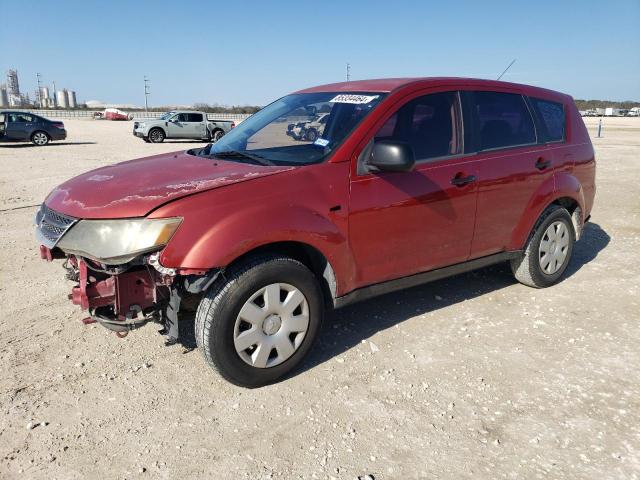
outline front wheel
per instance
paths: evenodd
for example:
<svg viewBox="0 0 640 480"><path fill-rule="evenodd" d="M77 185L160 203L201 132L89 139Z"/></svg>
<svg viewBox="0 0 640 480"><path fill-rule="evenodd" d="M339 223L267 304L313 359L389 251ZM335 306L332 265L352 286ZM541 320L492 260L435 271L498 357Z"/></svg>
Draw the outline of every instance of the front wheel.
<svg viewBox="0 0 640 480"><path fill-rule="evenodd" d="M225 272L224 279L219 279L202 299L197 311L195 327L197 343L209 364L225 378L236 385L247 387L257 387L272 383L292 371L309 352L320 329L323 315L322 291L314 275L305 265L289 257L273 255L253 259Z"/></svg>
<svg viewBox="0 0 640 480"><path fill-rule="evenodd" d="M161 143L163 142L165 138L165 134L163 130L158 128L153 128L149 133L148 137L151 143Z"/></svg>
<svg viewBox="0 0 640 480"><path fill-rule="evenodd" d="M32 134L31 138L31 142L35 145L39 146L43 146L48 144L50 140L50 138L46 132L41 131L37 131Z"/></svg>
<svg viewBox="0 0 640 480"><path fill-rule="evenodd" d="M313 129L308 130L305 135L306 140L313 142L318 138L318 134L316 130L312 128Z"/></svg>
<svg viewBox="0 0 640 480"><path fill-rule="evenodd" d="M575 241L575 233L571 217L567 210L554 204L542 213L521 257L511 260L511 270L518 281L526 285L537 288L544 288L557 283L569 264Z"/></svg>

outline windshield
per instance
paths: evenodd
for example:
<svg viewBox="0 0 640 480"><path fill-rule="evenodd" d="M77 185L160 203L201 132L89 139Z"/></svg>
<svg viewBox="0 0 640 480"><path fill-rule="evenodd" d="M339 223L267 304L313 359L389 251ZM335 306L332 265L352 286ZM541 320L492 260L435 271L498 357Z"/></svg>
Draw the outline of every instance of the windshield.
<svg viewBox="0 0 640 480"><path fill-rule="evenodd" d="M283 97L258 112L240 124L217 142L201 150L198 154L202 156L216 156L272 165L303 165L321 162L326 157L347 137L362 120L383 98L385 94L356 92L350 93L323 92L317 93L295 94Z"/></svg>
<svg viewBox="0 0 640 480"><path fill-rule="evenodd" d="M162 120L167 120L172 117L175 113L176 112L170 111L172 112L168 112L159 117Z"/></svg>

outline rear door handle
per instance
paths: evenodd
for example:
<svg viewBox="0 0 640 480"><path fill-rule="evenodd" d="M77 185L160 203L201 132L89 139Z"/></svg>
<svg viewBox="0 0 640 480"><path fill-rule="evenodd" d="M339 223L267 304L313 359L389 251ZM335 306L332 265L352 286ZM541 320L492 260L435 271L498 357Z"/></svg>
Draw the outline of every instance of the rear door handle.
<svg viewBox="0 0 640 480"><path fill-rule="evenodd" d="M465 177L458 176L454 177L451 181L451 184L455 186L463 186L476 181L476 176L474 175L469 175Z"/></svg>
<svg viewBox="0 0 640 480"><path fill-rule="evenodd" d="M539 170L543 170L547 168L551 165L551 161L549 160L544 160L541 156L537 161L535 165L535 167Z"/></svg>

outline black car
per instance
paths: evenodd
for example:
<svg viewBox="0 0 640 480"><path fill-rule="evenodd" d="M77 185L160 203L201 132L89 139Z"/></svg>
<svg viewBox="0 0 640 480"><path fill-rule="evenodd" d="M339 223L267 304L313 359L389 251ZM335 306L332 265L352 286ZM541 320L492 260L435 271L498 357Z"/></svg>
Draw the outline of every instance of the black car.
<svg viewBox="0 0 640 480"><path fill-rule="evenodd" d="M62 121L53 121L27 112L11 111L0 111L0 142L20 142L29 141L38 146L43 146L54 140L64 140L67 134Z"/></svg>

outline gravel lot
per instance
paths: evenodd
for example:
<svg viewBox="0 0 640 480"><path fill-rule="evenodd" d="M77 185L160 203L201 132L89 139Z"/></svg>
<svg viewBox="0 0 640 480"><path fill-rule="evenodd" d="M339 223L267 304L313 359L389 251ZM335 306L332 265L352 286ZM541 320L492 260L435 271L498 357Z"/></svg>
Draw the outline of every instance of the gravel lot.
<svg viewBox="0 0 640 480"><path fill-rule="evenodd" d="M534 290L516 283L505 264L383 297L336 312L326 323L319 342L301 372L280 384L255 390L237 388L215 376L198 352L179 345L167 348L152 325L121 339L101 327L81 325L83 314L66 299L70 288L59 265L40 261L31 223L37 205L55 185L76 174L104 165L154 153L184 149L203 143L146 144L131 135L132 122L65 120L70 138L41 149L27 145L0 145L0 405L0 478L38 479L93 478L353 478L370 474L377 480L402 478L571 479L640 479L640 188L640 118L604 119L604 138L594 138L598 162L598 192L591 222L577 247L565 281L547 290ZM598 119L586 119L593 137Z"/></svg>

